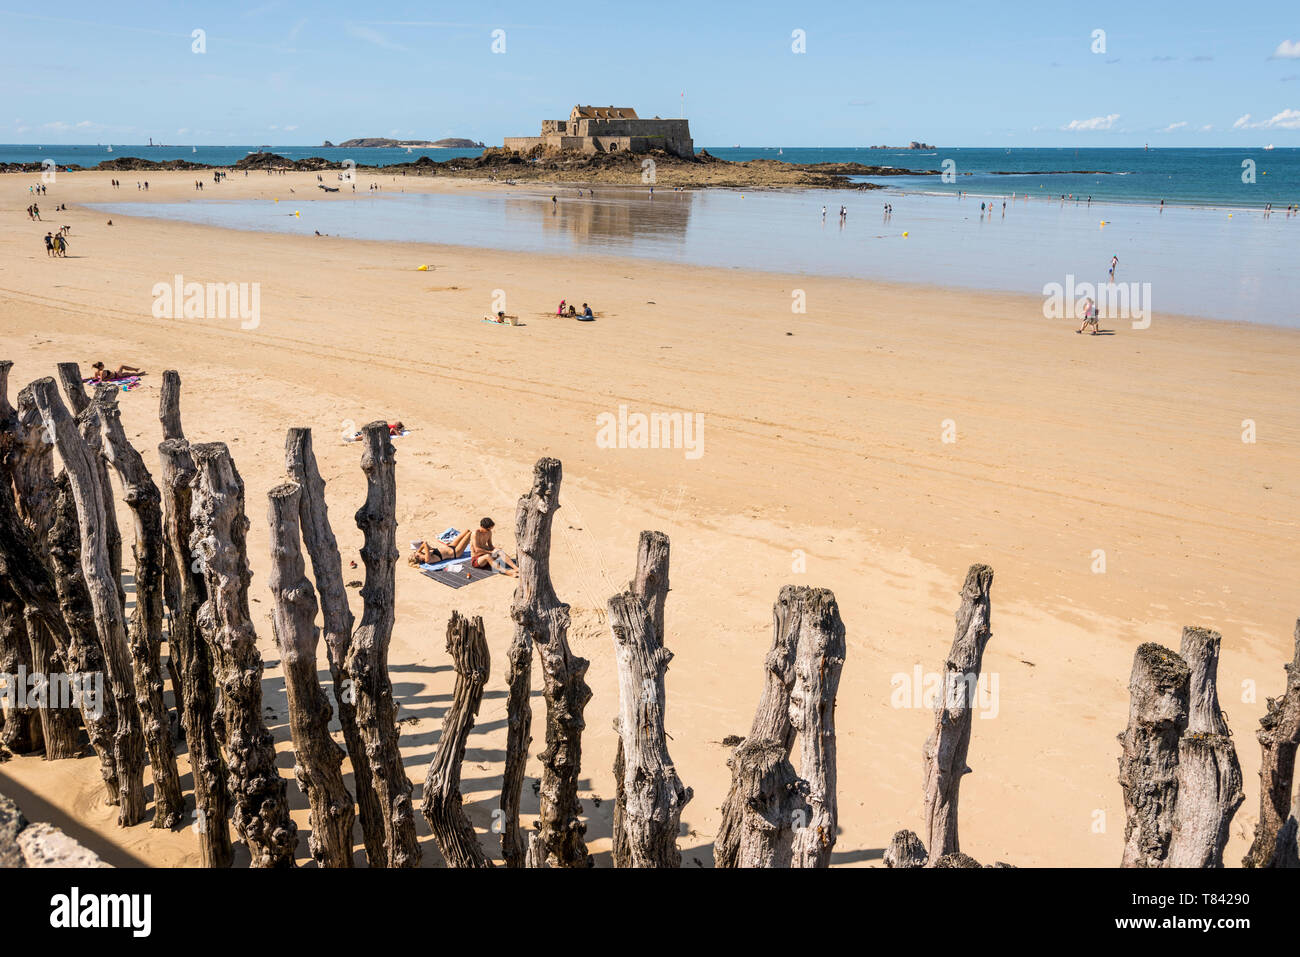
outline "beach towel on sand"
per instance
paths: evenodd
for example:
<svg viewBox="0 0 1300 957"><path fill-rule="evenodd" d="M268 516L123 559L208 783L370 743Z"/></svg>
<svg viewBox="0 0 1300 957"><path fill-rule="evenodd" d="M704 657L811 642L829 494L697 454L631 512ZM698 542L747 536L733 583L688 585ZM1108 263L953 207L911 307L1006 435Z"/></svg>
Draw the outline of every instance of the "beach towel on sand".
<svg viewBox="0 0 1300 957"><path fill-rule="evenodd" d="M467 558L460 558L452 562L440 563L437 567L424 565L420 574L453 588L459 588L469 584L497 574L493 568L485 569L473 567Z"/></svg>
<svg viewBox="0 0 1300 957"><path fill-rule="evenodd" d="M141 377L136 375L106 380L90 379L83 379L83 384L103 384L112 385L119 388L123 391L129 391L138 388L142 383Z"/></svg>
<svg viewBox="0 0 1300 957"><path fill-rule="evenodd" d="M434 563L423 563L419 566L422 574L449 587L458 588L470 583L497 574L494 568L483 569L474 567L470 562L471 549L467 546L461 556ZM452 543L460 533L455 527L450 527L438 536L438 540L444 544ZM412 550L417 549L421 542L411 542Z"/></svg>

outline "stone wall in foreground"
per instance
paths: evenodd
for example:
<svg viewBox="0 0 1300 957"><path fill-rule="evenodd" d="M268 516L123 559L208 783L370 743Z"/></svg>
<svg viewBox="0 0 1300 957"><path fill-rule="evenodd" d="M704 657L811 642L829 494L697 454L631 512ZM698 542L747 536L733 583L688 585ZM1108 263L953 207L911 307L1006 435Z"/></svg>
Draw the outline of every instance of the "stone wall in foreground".
<svg viewBox="0 0 1300 957"><path fill-rule="evenodd" d="M54 826L46 823L29 823L15 802L0 793L0 868L46 868L51 867L106 868L111 866L94 853Z"/></svg>

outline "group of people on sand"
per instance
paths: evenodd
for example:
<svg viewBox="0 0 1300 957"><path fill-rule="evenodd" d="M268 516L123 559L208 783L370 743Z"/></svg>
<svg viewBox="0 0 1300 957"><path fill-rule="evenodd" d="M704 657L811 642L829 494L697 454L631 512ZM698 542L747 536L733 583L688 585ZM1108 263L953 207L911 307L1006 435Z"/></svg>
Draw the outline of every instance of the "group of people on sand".
<svg viewBox="0 0 1300 957"><path fill-rule="evenodd" d="M55 233L47 232L44 238L47 253L47 257L59 258L66 257L67 250L66 227Z"/></svg>
<svg viewBox="0 0 1300 957"><path fill-rule="evenodd" d="M594 315L588 303L582 303L582 311L580 314L574 305L562 299L557 309L556 316L563 318L579 318L587 320L594 320Z"/></svg>
<svg viewBox="0 0 1300 957"><path fill-rule="evenodd" d="M494 544L492 537L493 521L490 517L483 517L474 532L467 531L460 533L451 543L438 540L420 542L410 560L411 565L434 564L459 558L463 555L467 543L470 549L470 561L472 566L482 569L494 569L499 573L514 577L518 574L517 556L512 558Z"/></svg>

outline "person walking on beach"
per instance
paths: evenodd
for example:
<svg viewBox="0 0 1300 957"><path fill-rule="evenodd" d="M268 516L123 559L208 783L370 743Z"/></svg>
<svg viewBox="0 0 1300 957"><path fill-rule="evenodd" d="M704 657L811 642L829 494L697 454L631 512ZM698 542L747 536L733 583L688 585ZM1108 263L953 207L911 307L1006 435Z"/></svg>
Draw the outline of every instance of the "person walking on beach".
<svg viewBox="0 0 1300 957"><path fill-rule="evenodd" d="M1083 303L1083 322L1075 334L1081 334L1084 330L1090 326L1092 327L1091 335L1097 335L1099 331L1098 316L1096 304L1092 298L1088 296Z"/></svg>
<svg viewBox="0 0 1300 957"><path fill-rule="evenodd" d="M44 238L47 253L47 257L54 257L54 245L52 233L48 232L47 233Z"/></svg>

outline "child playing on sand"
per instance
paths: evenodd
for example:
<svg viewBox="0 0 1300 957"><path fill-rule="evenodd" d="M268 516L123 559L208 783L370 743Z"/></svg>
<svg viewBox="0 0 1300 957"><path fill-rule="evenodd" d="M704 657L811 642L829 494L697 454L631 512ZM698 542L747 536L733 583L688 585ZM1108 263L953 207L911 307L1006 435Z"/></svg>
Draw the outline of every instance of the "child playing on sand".
<svg viewBox="0 0 1300 957"><path fill-rule="evenodd" d="M1083 322L1075 334L1080 334L1091 325L1092 328L1091 335L1097 335L1099 330L1097 309L1092 297L1087 297L1083 303Z"/></svg>

